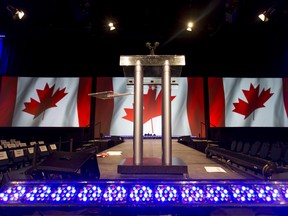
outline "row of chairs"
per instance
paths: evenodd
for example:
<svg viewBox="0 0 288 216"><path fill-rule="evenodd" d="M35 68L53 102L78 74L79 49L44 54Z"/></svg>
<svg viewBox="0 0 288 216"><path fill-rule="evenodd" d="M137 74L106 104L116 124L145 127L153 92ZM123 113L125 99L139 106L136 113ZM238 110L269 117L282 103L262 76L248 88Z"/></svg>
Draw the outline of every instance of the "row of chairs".
<svg viewBox="0 0 288 216"><path fill-rule="evenodd" d="M229 149L217 146L208 146L205 150L206 156L209 158L216 156L221 159L232 164L243 167L247 170L247 169L252 170L256 173L260 173L267 178L271 178L273 174L281 172L287 172L288 156L288 150L287 145L283 142L275 142L271 143L266 141L256 141L252 142L239 140L233 140L231 144Z"/></svg>
<svg viewBox="0 0 288 216"><path fill-rule="evenodd" d="M3 173L30 165L34 162L39 162L44 159L58 149L56 143L51 143L47 144L43 141L32 141L27 144L26 142L1 140L0 151L0 173Z"/></svg>
<svg viewBox="0 0 288 216"><path fill-rule="evenodd" d="M234 152L235 151L239 153L246 154L275 162L279 167L280 165L284 166L288 165L288 146L286 143L279 141L272 142L263 141L265 142L255 141L251 146L250 142L246 141L247 142L233 140L230 147L230 150Z"/></svg>

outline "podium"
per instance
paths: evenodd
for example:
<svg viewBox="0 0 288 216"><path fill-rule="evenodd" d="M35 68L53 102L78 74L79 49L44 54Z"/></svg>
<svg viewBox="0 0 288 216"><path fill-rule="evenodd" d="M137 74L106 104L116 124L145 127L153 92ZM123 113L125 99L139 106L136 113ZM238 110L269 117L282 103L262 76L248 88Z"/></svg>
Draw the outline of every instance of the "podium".
<svg viewBox="0 0 288 216"><path fill-rule="evenodd" d="M182 66L185 65L185 56L171 55L136 55L132 56L120 56L120 66L123 66L124 77L134 77L134 111L133 146L133 158L125 158L118 166L118 173L123 174L183 174L188 173L187 165L179 158L172 158L171 122L171 76L178 77L181 75ZM144 158L143 155L143 77L161 77L162 97L162 154L162 158Z"/></svg>

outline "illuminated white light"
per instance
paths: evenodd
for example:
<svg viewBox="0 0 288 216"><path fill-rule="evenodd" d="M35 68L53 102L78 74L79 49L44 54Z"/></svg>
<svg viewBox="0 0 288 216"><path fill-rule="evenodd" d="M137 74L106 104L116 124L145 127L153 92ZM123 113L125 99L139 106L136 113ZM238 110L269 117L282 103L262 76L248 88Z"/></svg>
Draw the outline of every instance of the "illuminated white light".
<svg viewBox="0 0 288 216"><path fill-rule="evenodd" d="M112 31L116 29L113 23L111 21L108 25L110 29L110 31Z"/></svg>
<svg viewBox="0 0 288 216"><path fill-rule="evenodd" d="M261 15L258 15L258 18L262 21L264 22L266 18L267 17L263 14L259 14Z"/></svg>
<svg viewBox="0 0 288 216"><path fill-rule="evenodd" d="M186 30L188 31L192 31L193 25L194 25L193 22L188 22Z"/></svg>
<svg viewBox="0 0 288 216"><path fill-rule="evenodd" d="M19 10L18 11L17 9L16 14L20 20L21 19L25 16L23 15L25 15L23 11Z"/></svg>

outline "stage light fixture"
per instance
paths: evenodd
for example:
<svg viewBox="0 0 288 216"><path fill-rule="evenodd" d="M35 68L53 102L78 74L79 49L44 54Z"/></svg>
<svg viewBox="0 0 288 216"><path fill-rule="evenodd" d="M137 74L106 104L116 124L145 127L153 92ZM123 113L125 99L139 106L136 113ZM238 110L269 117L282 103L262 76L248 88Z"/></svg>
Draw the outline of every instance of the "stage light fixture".
<svg viewBox="0 0 288 216"><path fill-rule="evenodd" d="M193 25L193 22L189 22L188 21L186 30L188 31L192 31L194 23Z"/></svg>
<svg viewBox="0 0 288 216"><path fill-rule="evenodd" d="M264 11L264 12L258 15L258 17L261 21L266 22L269 20L269 15L268 17L266 11Z"/></svg>
<svg viewBox="0 0 288 216"><path fill-rule="evenodd" d="M108 24L110 31L113 31L117 28L113 25L115 24L111 22Z"/></svg>
<svg viewBox="0 0 288 216"><path fill-rule="evenodd" d="M288 186L286 181L263 181L251 180L243 181L239 180L199 181L181 180L171 181L155 180L137 181L129 180L125 181L121 180L72 181L58 180L34 181L28 181L11 181L3 184L0 190L0 207L4 208L20 206L42 206L47 207L60 206L100 206L107 205L111 207L116 206L123 206L146 207L150 206L157 207L169 206L188 207L212 207L217 205L217 207L235 207L239 206L254 207L261 207L265 206L282 208L287 207L288 195Z"/></svg>
<svg viewBox="0 0 288 216"><path fill-rule="evenodd" d="M25 15L23 11L21 10L16 9L16 11L15 15L18 16L19 19L22 19L24 16Z"/></svg>
<svg viewBox="0 0 288 216"><path fill-rule="evenodd" d="M262 13L259 14L258 17L261 21L265 22L269 21L272 16L275 12L276 9L274 7L270 7L270 8Z"/></svg>
<svg viewBox="0 0 288 216"><path fill-rule="evenodd" d="M21 9L15 8L15 7L11 5L7 5L6 8L11 14L14 20L18 19L22 19L23 18L25 14L24 11L20 10Z"/></svg>

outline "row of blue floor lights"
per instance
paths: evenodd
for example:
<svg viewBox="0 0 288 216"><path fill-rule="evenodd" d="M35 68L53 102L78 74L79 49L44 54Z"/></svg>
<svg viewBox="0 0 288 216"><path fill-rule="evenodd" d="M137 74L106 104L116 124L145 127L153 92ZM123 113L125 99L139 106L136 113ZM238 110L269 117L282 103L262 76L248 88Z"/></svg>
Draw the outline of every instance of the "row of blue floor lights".
<svg viewBox="0 0 288 216"><path fill-rule="evenodd" d="M105 203L121 205L122 204L144 205L151 204L184 205L188 204L207 205L213 204L232 205L242 204L259 205L265 205L286 206L288 199L288 184L283 182L217 182L205 182L207 183L186 181L172 182L142 182L124 181L109 181L105 182L101 181L89 182L85 181L79 182L31 182L22 182L17 181L10 182L3 186L0 192L0 206L5 206L21 204L31 204L35 205L39 204L52 205L56 203L60 205L82 204L97 205Z"/></svg>

